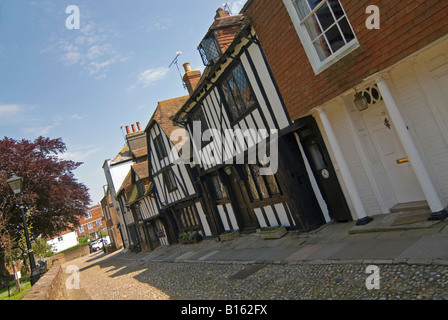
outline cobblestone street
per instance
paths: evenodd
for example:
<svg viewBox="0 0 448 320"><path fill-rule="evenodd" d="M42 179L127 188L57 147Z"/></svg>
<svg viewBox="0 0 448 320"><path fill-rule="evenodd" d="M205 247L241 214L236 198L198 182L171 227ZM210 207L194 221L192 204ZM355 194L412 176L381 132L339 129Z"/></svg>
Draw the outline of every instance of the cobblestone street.
<svg viewBox="0 0 448 320"><path fill-rule="evenodd" d="M312 265L286 264L279 265L271 264L201 263L183 263L155 262L121 259L119 254L111 254L95 253L83 258L71 261L65 265L74 264L80 268L80 290L68 290L69 299L78 300L84 299L103 300L313 300L317 299L352 300L386 299L391 300L434 300L448 300L448 267L431 265L379 265L380 276L379 289L367 290L366 281L371 274L366 272L367 265L359 264Z"/></svg>

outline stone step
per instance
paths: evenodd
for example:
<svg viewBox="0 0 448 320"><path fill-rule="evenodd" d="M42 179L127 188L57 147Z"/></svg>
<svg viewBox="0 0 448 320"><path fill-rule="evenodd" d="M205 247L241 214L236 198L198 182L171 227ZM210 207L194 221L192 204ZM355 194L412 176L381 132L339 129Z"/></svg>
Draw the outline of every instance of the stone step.
<svg viewBox="0 0 448 320"><path fill-rule="evenodd" d="M392 208L390 210L391 213L397 213L401 212L404 213L419 212L426 211L430 212L430 209L427 202L425 201L414 201L416 202L411 202L399 204L396 205Z"/></svg>

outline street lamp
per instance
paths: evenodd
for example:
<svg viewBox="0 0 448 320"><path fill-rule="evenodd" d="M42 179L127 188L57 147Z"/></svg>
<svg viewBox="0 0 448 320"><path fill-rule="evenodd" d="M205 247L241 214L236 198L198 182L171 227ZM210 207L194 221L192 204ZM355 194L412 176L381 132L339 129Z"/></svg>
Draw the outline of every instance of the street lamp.
<svg viewBox="0 0 448 320"><path fill-rule="evenodd" d="M22 201L21 197L19 202L25 235L26 243L29 256L31 271L31 276L30 278L32 287L40 278L40 273L36 266L33 252L31 244L29 237L28 229L26 219L26 215ZM19 177L14 174L11 178L6 181L9 186L15 195L21 194L23 187L23 178Z"/></svg>

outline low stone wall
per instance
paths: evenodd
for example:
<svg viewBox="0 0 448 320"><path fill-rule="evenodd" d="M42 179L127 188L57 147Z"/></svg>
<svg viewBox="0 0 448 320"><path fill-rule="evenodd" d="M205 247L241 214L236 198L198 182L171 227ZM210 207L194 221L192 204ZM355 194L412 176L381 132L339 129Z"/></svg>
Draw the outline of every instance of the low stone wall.
<svg viewBox="0 0 448 320"><path fill-rule="evenodd" d="M67 292L65 288L65 275L62 266L63 263L90 254L90 249L88 245L72 250L58 254L48 259L53 265L24 296L21 300L63 300L67 299Z"/></svg>
<svg viewBox="0 0 448 320"><path fill-rule="evenodd" d="M88 245L86 245L76 249L67 251L56 255L49 258L48 260L50 261L54 261L54 262L58 261L62 264L68 261L87 255L90 253L90 249Z"/></svg>
<svg viewBox="0 0 448 320"><path fill-rule="evenodd" d="M67 293L65 289L64 280L65 278L61 264L58 260L34 285L24 296L21 300L63 300L67 298Z"/></svg>

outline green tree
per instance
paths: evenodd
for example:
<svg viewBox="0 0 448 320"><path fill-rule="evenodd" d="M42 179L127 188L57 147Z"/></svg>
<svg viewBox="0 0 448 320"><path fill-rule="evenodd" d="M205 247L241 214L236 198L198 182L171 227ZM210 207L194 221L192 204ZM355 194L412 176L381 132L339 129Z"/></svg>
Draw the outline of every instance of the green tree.
<svg viewBox="0 0 448 320"><path fill-rule="evenodd" d="M0 143L0 204L1 202L0 213L8 231L12 242L17 246L19 242L23 228L19 205L21 200L28 213L28 223L33 226L30 231L30 239L36 239L40 236L52 238L62 231L79 226L78 217L83 216L90 203L90 198L87 187L75 179L73 171L79 167L82 163L66 160L62 160L60 156L66 151L66 147L61 138L55 139L40 137L32 141L24 139L20 141L5 137ZM23 178L23 190L22 195L14 196L5 181L14 174ZM0 285L4 285L8 280L5 265L5 252L2 245L0 245Z"/></svg>

